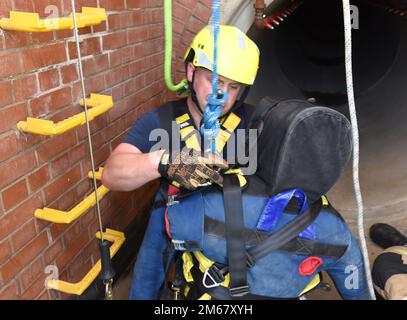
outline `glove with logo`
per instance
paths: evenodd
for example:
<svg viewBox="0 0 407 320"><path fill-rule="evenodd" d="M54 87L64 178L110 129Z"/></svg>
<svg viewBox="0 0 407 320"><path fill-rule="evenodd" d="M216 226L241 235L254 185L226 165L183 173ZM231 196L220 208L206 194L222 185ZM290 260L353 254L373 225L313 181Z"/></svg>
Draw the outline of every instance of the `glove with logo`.
<svg viewBox="0 0 407 320"><path fill-rule="evenodd" d="M203 157L200 152L189 148L185 148L178 152L174 153L171 158L167 151L163 153L158 168L159 173L164 177L171 181L175 181L182 187L189 190L193 190L199 187L208 185L214 183L221 185L223 184L223 177L216 169L228 169L228 163L223 159L213 154Z"/></svg>

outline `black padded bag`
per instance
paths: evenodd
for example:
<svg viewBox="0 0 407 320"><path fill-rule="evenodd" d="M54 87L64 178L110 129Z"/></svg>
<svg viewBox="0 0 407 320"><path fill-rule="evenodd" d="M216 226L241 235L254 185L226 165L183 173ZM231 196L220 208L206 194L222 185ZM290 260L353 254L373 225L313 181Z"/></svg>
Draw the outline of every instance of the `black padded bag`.
<svg viewBox="0 0 407 320"><path fill-rule="evenodd" d="M270 97L266 97L261 101L249 122L249 127L260 128L258 143L258 165L256 175L262 179L267 185L267 193L271 196L288 189L295 188L301 188L306 194L311 204L329 191L339 178L351 156L352 147L351 124L344 115L330 108L315 105L305 100L292 99L284 100Z"/></svg>

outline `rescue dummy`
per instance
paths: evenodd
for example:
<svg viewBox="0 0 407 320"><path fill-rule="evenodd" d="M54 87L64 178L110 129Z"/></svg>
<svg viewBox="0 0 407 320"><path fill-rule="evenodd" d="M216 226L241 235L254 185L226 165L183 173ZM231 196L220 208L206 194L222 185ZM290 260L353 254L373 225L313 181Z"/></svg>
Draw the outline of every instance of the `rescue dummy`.
<svg viewBox="0 0 407 320"><path fill-rule="evenodd" d="M308 102L299 100L276 101L267 97L257 108L249 127L262 122L258 145L258 169L255 175L247 177L247 186L242 190L240 210L237 197L227 197L225 193L226 179L223 190L214 186L187 196L167 209L167 232L170 236L172 244L178 251L182 251L182 273L177 269L177 285L187 299L242 299L295 298L304 293L320 271L326 270L333 280L341 296L345 299L368 299L362 256L356 241L345 222L324 196L339 178L351 155L351 133L349 121L341 114L328 108L315 106ZM240 262L234 258L233 248L238 248L236 237L243 241L245 252L242 270L235 270L235 281L234 285L230 266L234 267ZM239 209L243 215L243 227L237 235L228 235L228 223L238 219ZM232 219L227 219L229 209Z"/></svg>
<svg viewBox="0 0 407 320"><path fill-rule="evenodd" d="M161 234L149 237L152 242L166 234L170 242L162 247L164 272L174 253L171 249L176 249L176 268L173 286L177 288L178 296L187 299L295 299L317 284L320 271L326 270L333 280L338 291L344 299L369 299L365 277L362 257L356 241L345 222L324 196L339 178L351 155L351 133L349 121L341 114L328 108L316 106L303 100L277 100L265 97L257 108L248 126L261 130L258 140L258 169L255 175L245 177L246 182L229 194L225 191L230 179L226 173L223 189L214 185L187 195L173 198L164 217L156 217L158 224L161 219ZM167 291L164 276L155 274L151 279L155 289L149 291L150 298L157 299L160 287L162 292ZM241 211L243 225L237 230L235 220L239 220L239 211ZM233 250L243 243L243 250Z"/></svg>
<svg viewBox="0 0 407 320"><path fill-rule="evenodd" d="M407 300L407 237L391 225L383 223L376 223L370 227L370 237L374 243L384 249L384 251L378 255L374 262L372 272L373 280L376 291L383 299L390 300Z"/></svg>

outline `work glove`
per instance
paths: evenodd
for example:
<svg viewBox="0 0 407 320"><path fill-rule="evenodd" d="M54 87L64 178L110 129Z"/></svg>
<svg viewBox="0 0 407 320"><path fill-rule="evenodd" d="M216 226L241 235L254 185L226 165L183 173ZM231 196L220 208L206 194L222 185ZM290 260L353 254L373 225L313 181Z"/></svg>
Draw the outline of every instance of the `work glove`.
<svg viewBox="0 0 407 320"><path fill-rule="evenodd" d="M222 186L223 182L223 178L219 171L228 168L228 163L223 159L213 154L202 156L201 152L188 148L183 148L180 152L176 152L171 156L167 151L163 153L158 168L159 173L170 181L174 181L184 188L189 190L193 190L199 187L210 185L212 182Z"/></svg>

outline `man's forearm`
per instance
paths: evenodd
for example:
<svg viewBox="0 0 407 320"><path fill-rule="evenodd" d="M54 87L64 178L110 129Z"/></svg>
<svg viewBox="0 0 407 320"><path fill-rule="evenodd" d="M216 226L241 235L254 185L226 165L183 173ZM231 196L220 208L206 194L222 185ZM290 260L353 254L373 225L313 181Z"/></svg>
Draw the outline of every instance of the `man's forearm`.
<svg viewBox="0 0 407 320"><path fill-rule="evenodd" d="M109 189L119 191L130 191L136 189L153 180L160 177L160 175L157 168L162 154L165 150L161 150L145 154L141 153L126 153L112 154L105 165L102 177L103 184Z"/></svg>

